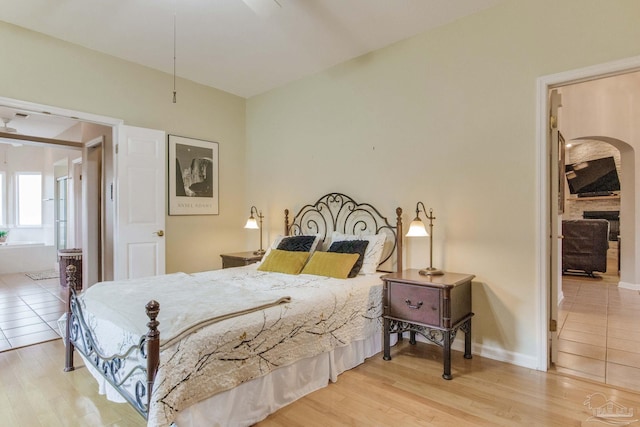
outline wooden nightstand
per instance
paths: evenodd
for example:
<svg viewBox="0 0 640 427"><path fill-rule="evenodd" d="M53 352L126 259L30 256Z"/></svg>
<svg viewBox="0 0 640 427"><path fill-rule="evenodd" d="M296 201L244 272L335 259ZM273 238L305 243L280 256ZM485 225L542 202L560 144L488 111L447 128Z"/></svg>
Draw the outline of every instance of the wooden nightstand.
<svg viewBox="0 0 640 427"><path fill-rule="evenodd" d="M222 268L228 268L232 267L245 266L260 261L264 255L257 255L252 251L245 252L222 254L220 255L222 259Z"/></svg>
<svg viewBox="0 0 640 427"><path fill-rule="evenodd" d="M471 281L476 276L468 274L451 273L435 276L420 275L418 269L389 274L382 277L384 284L383 300L384 308L384 360L390 360L390 333L398 333L400 339L403 332L410 331L410 343L415 345L415 334L418 333L425 338L443 348L444 379L451 380L451 345L459 329L465 333L465 348L464 357L468 359L472 357L471 350L471 319L474 314L471 310Z"/></svg>

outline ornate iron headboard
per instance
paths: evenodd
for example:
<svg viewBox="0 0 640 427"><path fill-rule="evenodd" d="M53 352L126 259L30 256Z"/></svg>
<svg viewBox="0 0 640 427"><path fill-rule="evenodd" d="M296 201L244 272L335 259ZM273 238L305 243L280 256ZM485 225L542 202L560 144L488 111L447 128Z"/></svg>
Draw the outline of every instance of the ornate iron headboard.
<svg viewBox="0 0 640 427"><path fill-rule="evenodd" d="M285 209L285 235L321 235L326 245L331 238L332 231L336 231L344 234L367 235L384 233L386 237L383 253L378 269L382 271L402 271L402 208L396 208L396 226L392 225L375 207L368 203L359 203L343 193L330 193L323 196L314 203L303 206L289 223L289 210Z"/></svg>

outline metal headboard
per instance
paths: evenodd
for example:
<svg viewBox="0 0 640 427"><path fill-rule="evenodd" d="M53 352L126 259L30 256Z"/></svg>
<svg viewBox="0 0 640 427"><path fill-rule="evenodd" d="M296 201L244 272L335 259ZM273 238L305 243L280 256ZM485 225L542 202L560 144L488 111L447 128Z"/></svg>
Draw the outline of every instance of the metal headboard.
<svg viewBox="0 0 640 427"><path fill-rule="evenodd" d="M386 235L383 253L378 269L382 271L402 271L402 211L400 207L396 208L396 225L392 225L375 207L368 203L358 203L352 198L344 194L335 192L324 195L314 203L303 206L289 223L289 210L285 208L285 235L321 235L326 245L329 241L332 233L336 231L344 234L365 235L378 234L382 233Z"/></svg>

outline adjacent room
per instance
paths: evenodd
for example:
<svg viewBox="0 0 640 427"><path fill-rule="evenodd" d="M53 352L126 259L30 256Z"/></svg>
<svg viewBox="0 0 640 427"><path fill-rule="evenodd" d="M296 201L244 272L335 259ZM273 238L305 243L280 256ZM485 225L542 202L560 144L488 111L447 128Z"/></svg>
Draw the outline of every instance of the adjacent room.
<svg viewBox="0 0 640 427"><path fill-rule="evenodd" d="M638 291L626 278L623 248L625 239L633 239L632 228L636 210L632 202L635 171L633 161L634 150L627 134L636 132L637 124L626 117L628 97L635 98L640 91L640 76L637 71L568 85L557 89L562 98L558 127L562 133L563 184L560 193L563 200L562 225L562 283L560 305L558 355L556 367L559 371L606 383L636 389L639 367L637 361L638 336L632 325L638 324Z"/></svg>
<svg viewBox="0 0 640 427"><path fill-rule="evenodd" d="M517 425L559 426L636 421L640 398L640 263L640 211L636 208L640 91L640 3L634 0L467 0L455 1L224 0L215 2L138 1L128 2L21 0L0 8L0 35L6 60L0 70L0 411L8 425L136 426Z"/></svg>

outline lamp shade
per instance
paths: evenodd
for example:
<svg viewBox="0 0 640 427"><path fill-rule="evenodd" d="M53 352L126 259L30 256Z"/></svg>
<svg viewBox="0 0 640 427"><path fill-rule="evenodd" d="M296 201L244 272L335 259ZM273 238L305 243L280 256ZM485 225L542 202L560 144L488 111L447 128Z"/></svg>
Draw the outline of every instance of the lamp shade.
<svg viewBox="0 0 640 427"><path fill-rule="evenodd" d="M247 221L244 227L244 228L249 229L260 229L256 220L252 215Z"/></svg>
<svg viewBox="0 0 640 427"><path fill-rule="evenodd" d="M407 237L428 237L429 235L423 222L417 217L410 223L408 232L406 234Z"/></svg>

